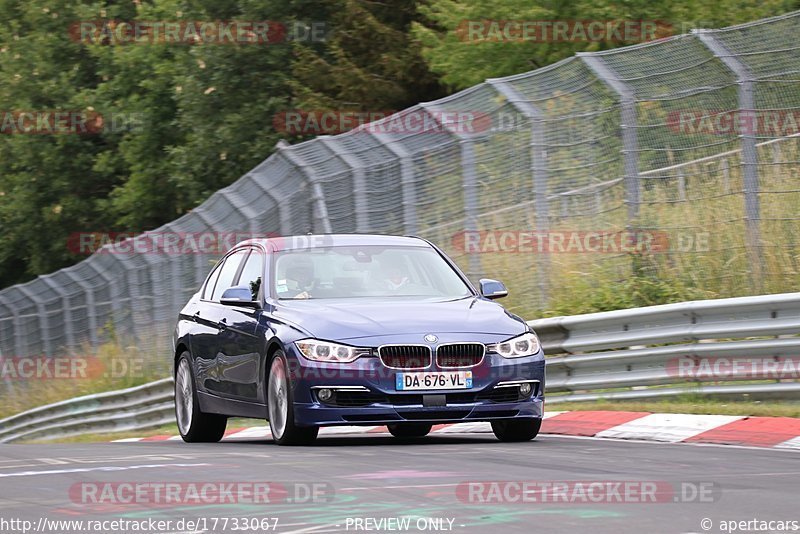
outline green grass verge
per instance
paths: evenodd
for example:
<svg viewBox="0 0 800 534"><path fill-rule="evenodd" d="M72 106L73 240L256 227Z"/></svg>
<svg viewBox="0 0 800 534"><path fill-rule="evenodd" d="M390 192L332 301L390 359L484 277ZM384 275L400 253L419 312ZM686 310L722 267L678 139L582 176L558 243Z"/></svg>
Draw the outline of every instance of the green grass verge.
<svg viewBox="0 0 800 534"><path fill-rule="evenodd" d="M74 351L74 357L82 357L87 364L87 371L79 378L47 378L20 380L13 383L12 387L5 389L6 393L0 406L0 419L37 407L85 395L123 389L147 383L168 376L171 362L166 358L149 358L135 347L117 343L107 343L93 349L87 346L78 351ZM164 360L164 365L153 365L148 362Z"/></svg>
<svg viewBox="0 0 800 534"><path fill-rule="evenodd" d="M548 410L557 411L579 411L600 410L623 411L638 411L658 413L673 413L727 415L752 416L800 417L800 402L782 401L723 401L698 397L696 398L679 398L671 400L647 401L602 401L557 403L548 405Z"/></svg>

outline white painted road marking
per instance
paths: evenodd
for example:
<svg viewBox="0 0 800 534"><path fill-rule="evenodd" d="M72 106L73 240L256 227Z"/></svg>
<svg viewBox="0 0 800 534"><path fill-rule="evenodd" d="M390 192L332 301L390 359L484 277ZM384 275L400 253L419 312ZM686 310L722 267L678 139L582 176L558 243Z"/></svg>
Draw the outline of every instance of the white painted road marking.
<svg viewBox="0 0 800 534"><path fill-rule="evenodd" d="M593 437L602 438L645 439L653 441L666 442L679 442L710 430L743 418L742 416L707 415L685 414L674 414L654 413L613 427L598 433Z"/></svg>
<svg viewBox="0 0 800 534"><path fill-rule="evenodd" d="M189 467L212 466L212 464L204 463L197 463L193 464L151 464L124 466L106 466L79 468L37 471L28 471L5 473L0 473L0 478L62 474L88 472L98 471L107 472L154 468L160 468L177 467L182 468Z"/></svg>
<svg viewBox="0 0 800 534"><path fill-rule="evenodd" d="M800 450L800 437L796 437L779 444L775 446L776 448L787 449L796 449Z"/></svg>

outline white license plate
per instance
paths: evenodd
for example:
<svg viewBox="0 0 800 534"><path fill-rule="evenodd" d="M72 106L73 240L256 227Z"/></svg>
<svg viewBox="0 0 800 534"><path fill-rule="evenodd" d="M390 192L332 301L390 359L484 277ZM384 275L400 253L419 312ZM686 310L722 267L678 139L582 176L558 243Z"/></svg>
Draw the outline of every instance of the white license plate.
<svg viewBox="0 0 800 534"><path fill-rule="evenodd" d="M472 371L454 371L450 372L428 372L396 373L396 390L400 391L435 390L466 389L472 388Z"/></svg>

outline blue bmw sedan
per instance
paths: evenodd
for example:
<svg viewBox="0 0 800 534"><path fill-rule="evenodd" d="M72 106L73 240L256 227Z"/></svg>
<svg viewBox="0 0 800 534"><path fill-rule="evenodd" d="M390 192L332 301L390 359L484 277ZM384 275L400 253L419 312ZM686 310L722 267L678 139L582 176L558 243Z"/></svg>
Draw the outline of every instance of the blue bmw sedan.
<svg viewBox="0 0 800 534"><path fill-rule="evenodd" d="M533 440L541 426L544 398L544 356L536 335L521 318L510 313L493 300L508 294L503 283L483 278L476 289L451 259L429 241L414 237L344 234L300 236L250 240L237 245L220 260L180 314L174 335L175 391L176 417L181 437L188 442L212 442L222 439L228 416L267 418L274 441L284 446L313 443L320 427L339 425L386 425L393 436L410 438L426 436L434 424L488 421L500 441Z"/></svg>

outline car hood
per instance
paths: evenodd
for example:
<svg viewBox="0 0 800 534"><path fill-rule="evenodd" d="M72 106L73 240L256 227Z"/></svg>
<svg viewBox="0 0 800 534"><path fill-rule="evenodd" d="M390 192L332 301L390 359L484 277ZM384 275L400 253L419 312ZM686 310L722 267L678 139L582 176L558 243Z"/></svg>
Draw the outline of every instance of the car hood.
<svg viewBox="0 0 800 534"><path fill-rule="evenodd" d="M275 308L276 316L295 324L305 330L316 338L335 341L372 337L382 337L409 334L428 334L466 333L511 336L522 333L527 327L522 319L509 313L500 305L491 301L475 297L468 297L455 300L429 299L365 299L281 300Z"/></svg>

